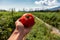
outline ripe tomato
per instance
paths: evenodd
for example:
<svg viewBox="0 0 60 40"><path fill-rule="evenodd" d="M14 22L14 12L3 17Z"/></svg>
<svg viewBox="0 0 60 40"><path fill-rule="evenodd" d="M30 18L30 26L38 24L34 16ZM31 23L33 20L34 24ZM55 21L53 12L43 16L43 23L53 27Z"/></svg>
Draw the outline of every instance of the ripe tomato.
<svg viewBox="0 0 60 40"><path fill-rule="evenodd" d="M24 26L24 27L28 28L26 27L32 27L34 25L35 21L34 22L34 17L31 13L27 13L23 15L19 20Z"/></svg>

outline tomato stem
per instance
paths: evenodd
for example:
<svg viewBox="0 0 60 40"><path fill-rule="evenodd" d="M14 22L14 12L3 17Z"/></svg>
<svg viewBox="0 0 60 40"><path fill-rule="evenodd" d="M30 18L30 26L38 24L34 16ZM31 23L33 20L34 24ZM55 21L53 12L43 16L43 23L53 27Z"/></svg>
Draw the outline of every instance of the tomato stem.
<svg viewBox="0 0 60 40"><path fill-rule="evenodd" d="M31 16L26 16L26 18L29 18Z"/></svg>

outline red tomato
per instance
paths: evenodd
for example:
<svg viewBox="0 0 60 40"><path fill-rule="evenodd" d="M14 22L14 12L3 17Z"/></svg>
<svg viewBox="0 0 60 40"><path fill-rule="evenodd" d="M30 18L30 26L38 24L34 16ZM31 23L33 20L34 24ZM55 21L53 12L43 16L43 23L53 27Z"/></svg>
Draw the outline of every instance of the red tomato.
<svg viewBox="0 0 60 40"><path fill-rule="evenodd" d="M24 14L19 20L24 26L25 27L32 27L34 25L35 21L34 20L34 16L32 14L28 13Z"/></svg>

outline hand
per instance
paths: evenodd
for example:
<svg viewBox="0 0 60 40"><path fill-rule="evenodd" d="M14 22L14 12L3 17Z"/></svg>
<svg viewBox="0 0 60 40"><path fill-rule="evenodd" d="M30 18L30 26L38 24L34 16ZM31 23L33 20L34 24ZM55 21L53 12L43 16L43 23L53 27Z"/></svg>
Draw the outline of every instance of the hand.
<svg viewBox="0 0 60 40"><path fill-rule="evenodd" d="M30 31L32 27L26 28L24 26L19 20L19 19L15 22L16 28L17 31L18 29L18 32L24 36L28 34Z"/></svg>
<svg viewBox="0 0 60 40"><path fill-rule="evenodd" d="M24 40L25 35L27 35L30 31L32 27L28 28L25 28L23 24L19 21L19 18L15 23L16 27L14 31L10 37L9 36L8 40L14 40L12 39L17 40Z"/></svg>

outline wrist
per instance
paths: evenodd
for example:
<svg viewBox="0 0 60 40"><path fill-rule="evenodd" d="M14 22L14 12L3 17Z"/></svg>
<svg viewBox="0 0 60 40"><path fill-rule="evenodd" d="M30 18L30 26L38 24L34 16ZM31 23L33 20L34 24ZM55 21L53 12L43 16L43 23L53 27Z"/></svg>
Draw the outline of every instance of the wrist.
<svg viewBox="0 0 60 40"><path fill-rule="evenodd" d="M23 38L23 34L17 30L15 29L11 36L10 36L8 40L14 40L12 39L17 40L22 40Z"/></svg>
<svg viewBox="0 0 60 40"><path fill-rule="evenodd" d="M21 34L19 34L19 37L18 35L17 40L23 40L24 36Z"/></svg>
<svg viewBox="0 0 60 40"><path fill-rule="evenodd" d="M18 35L17 40L23 40L24 36L23 30L22 32L20 29L20 31L16 29L15 28L15 33L18 33L15 35Z"/></svg>

